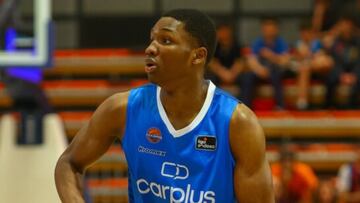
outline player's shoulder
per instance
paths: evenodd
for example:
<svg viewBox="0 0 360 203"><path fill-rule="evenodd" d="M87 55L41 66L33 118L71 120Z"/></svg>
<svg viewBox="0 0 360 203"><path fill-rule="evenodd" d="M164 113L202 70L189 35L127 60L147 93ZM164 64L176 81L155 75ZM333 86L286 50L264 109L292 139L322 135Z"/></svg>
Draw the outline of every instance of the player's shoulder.
<svg viewBox="0 0 360 203"><path fill-rule="evenodd" d="M135 100L134 95L143 96L147 95L146 94L146 92L152 92L149 90L153 90L156 89L156 85L149 83L136 87L135 87L125 91L116 93L109 97L104 103L115 108L126 108L130 100Z"/></svg>
<svg viewBox="0 0 360 203"><path fill-rule="evenodd" d="M121 92L114 94L103 101L92 115L91 121L97 121L95 122L90 122L90 124L100 122L102 126L106 124L107 128L115 129L121 128L123 127L125 122L126 108L127 107L129 91L123 91L125 92Z"/></svg>
<svg viewBox="0 0 360 203"><path fill-rule="evenodd" d="M236 107L233 113L232 118L232 122L235 124L249 124L256 121L257 123L257 117L253 111L248 107L244 104L243 103L239 103Z"/></svg>
<svg viewBox="0 0 360 203"><path fill-rule="evenodd" d="M241 101L240 101L232 95L224 90L218 87L216 87L215 92L215 96L220 98L223 99L237 103L241 103Z"/></svg>
<svg viewBox="0 0 360 203"><path fill-rule="evenodd" d="M156 85L151 83L148 83L141 86L136 87L130 90L128 97L128 104L130 107L133 106L142 105L152 100L156 95L157 87Z"/></svg>
<svg viewBox="0 0 360 203"><path fill-rule="evenodd" d="M101 105L105 107L109 113L110 112L122 111L126 109L128 103L129 93L130 95L130 90L127 91L119 92L112 95L105 100Z"/></svg>
<svg viewBox="0 0 360 203"><path fill-rule="evenodd" d="M231 117L232 123L237 123L244 122L248 120L251 120L256 117L253 111L244 104L239 100L229 93L222 89L216 86L214 99L223 107L230 107L234 109Z"/></svg>
<svg viewBox="0 0 360 203"><path fill-rule="evenodd" d="M151 83L147 83L147 84L142 85L131 89L130 92L130 97L131 95L132 99L136 99L133 97L148 97L148 94L153 94L155 90L156 92L157 86L155 84Z"/></svg>
<svg viewBox="0 0 360 203"><path fill-rule="evenodd" d="M220 110L218 115L222 115L222 113L225 113L227 116L229 112L231 116L229 117L232 119L234 112L239 104L242 104L242 102L240 101L232 95L224 90L220 88L216 87L214 95L213 103L217 105L213 105L215 106L219 106L221 108L217 108Z"/></svg>
<svg viewBox="0 0 360 203"><path fill-rule="evenodd" d="M135 87L130 90L130 92L143 91L147 91L151 90L156 89L157 86L155 84L151 83L147 83L145 84L144 84L140 86Z"/></svg>

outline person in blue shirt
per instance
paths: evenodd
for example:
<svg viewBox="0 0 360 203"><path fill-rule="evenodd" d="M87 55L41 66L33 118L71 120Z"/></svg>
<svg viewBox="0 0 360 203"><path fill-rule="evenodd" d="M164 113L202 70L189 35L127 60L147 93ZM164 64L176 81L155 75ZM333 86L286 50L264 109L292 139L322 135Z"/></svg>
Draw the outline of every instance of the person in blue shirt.
<svg viewBox="0 0 360 203"><path fill-rule="evenodd" d="M242 74L241 97L243 102L249 106L251 106L254 94L255 84L260 80L270 80L270 81L274 88L276 106L280 109L284 108L283 94L281 81L284 70L287 66L289 61L288 46L284 39L279 36L278 20L270 17L262 19L261 25L262 31L262 36L256 39L252 46L252 54L248 58L249 71Z"/></svg>
<svg viewBox="0 0 360 203"><path fill-rule="evenodd" d="M309 91L311 79L315 78L324 82L325 83L328 76L330 70L333 66L334 62L330 55L326 51L320 39L317 38L315 32L311 23L308 19L304 19L300 26L300 39L296 42L294 54L293 68L298 74L298 96L296 105L298 109L303 110L309 108Z"/></svg>
<svg viewBox="0 0 360 203"><path fill-rule="evenodd" d="M250 203L275 203L272 188L271 173L265 155L265 141L263 131L253 112L243 104L228 94L219 89L210 81L204 79L205 68L212 58L215 49L216 39L215 28L209 17L200 11L189 9L177 9L165 13L152 28L150 34L150 44L146 49L145 70L151 83L131 90L113 95L99 106L88 123L77 134L70 145L58 160L55 172L56 187L63 203L84 202L81 190L81 178L86 168L103 154L104 154L116 138L120 139L128 163L129 175L129 202L142 203L183 202L232 203L236 201Z"/></svg>

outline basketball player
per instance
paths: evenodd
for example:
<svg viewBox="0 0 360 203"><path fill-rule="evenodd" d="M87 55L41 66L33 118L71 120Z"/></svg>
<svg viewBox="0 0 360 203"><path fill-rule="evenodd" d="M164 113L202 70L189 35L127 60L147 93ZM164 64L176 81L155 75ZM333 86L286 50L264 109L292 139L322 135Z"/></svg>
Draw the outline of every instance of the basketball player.
<svg viewBox="0 0 360 203"><path fill-rule="evenodd" d="M146 50L145 70L151 83L127 92L115 94L99 106L88 123L81 129L68 148L59 159L55 174L57 190L63 202L83 202L80 179L88 166L105 153L116 137L120 138L127 159L129 170L129 202L134 203L189 203L193 202L210 203L232 203L236 201L243 203L274 203L270 171L265 156L265 144L263 132L253 112L244 105L218 88L210 81L206 81L203 76L206 67L213 55L216 42L215 28L211 20L204 14L195 10L182 9L168 12L161 17L151 30L150 43Z"/></svg>

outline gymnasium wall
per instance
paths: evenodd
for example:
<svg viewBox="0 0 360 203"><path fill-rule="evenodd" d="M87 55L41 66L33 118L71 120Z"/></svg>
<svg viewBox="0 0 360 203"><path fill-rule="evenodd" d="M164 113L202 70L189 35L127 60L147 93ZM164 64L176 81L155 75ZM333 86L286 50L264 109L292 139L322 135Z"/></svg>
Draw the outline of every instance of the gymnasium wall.
<svg viewBox="0 0 360 203"><path fill-rule="evenodd" d="M247 45L259 34L259 18L263 16L274 16L279 18L281 26L281 33L289 42L293 42L298 37L297 28L301 18L307 17L311 14L313 1L309 0L298 1L278 0L224 0L220 1L216 0L184 0L180 1L168 0L106 0L102 1L94 0L69 0L55 1L52 2L53 16L56 27L56 47L61 49L76 48L105 48L126 47L138 49L143 49L148 40L148 33L158 15L159 16L165 11L176 8L195 8L200 9L206 12L218 22L226 21L231 22L235 25L238 39L241 43ZM31 9L33 0L22 1L23 13L27 18L31 18Z"/></svg>

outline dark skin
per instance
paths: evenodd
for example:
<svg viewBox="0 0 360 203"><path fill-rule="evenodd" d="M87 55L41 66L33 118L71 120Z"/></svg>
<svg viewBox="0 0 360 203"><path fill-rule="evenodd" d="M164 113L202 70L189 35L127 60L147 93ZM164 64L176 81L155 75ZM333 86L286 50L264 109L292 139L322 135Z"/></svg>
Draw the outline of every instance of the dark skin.
<svg viewBox="0 0 360 203"><path fill-rule="evenodd" d="M147 69L149 80L162 87L160 97L168 117L175 129L180 129L186 126L196 117L202 106L206 96L208 84L203 77L207 54L206 48L200 47L193 38L186 31L182 22L169 17L163 17L156 23L151 32L151 42L145 52L147 56ZM81 178L85 169L106 152L116 137L122 139L126 118L126 110L129 92L115 94L100 105L88 123L78 133L70 145L59 159L55 173L56 186L61 200L66 203L75 202L84 202L81 192ZM236 162L234 177L234 191L239 202L254 203L273 203L274 199L269 166L265 158L265 141L262 129L252 111L242 104L239 104L233 114L230 126L230 136L231 149Z"/></svg>

